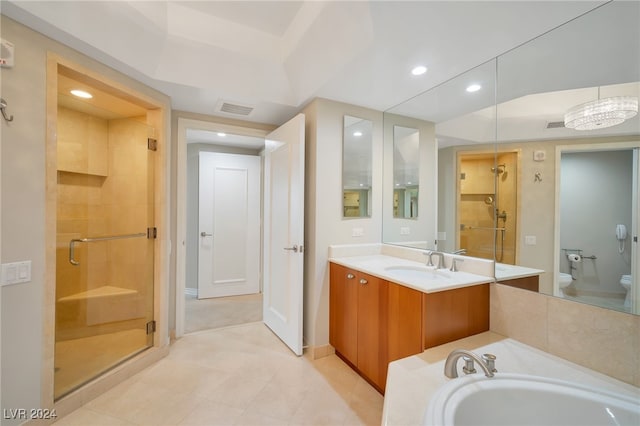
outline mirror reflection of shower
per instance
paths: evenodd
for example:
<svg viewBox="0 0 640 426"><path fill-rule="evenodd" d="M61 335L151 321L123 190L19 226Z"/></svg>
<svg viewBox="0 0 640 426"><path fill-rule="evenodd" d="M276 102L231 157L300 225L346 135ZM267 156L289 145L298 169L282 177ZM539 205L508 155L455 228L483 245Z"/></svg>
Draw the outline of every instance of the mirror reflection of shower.
<svg viewBox="0 0 640 426"><path fill-rule="evenodd" d="M503 262L504 256L505 232L504 222L506 222L507 214L504 210L500 214L500 209L496 206L494 206L495 211L496 225L495 233L496 261ZM494 167L491 167L491 171L495 176L498 181L503 173L506 178L505 170L506 172L506 164L500 164ZM499 185L496 181L495 187L496 199L499 199ZM499 220L503 221L502 225L498 222Z"/></svg>
<svg viewBox="0 0 640 426"><path fill-rule="evenodd" d="M481 154L469 152L458 152L458 162L460 181L458 199L458 210L459 248L464 248L472 256L494 259L498 262L514 264L516 259L517 177L518 152L490 153Z"/></svg>

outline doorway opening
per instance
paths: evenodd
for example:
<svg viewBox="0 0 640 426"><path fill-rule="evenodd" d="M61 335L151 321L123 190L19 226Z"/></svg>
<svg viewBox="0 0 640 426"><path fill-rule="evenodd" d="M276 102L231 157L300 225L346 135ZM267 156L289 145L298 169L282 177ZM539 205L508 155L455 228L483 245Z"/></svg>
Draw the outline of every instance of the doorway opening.
<svg viewBox="0 0 640 426"><path fill-rule="evenodd" d="M633 143L614 143L558 147L558 188L556 208L556 266L555 294L565 298L625 312L638 313L638 266L637 233L639 217L638 197L639 177L639 155L640 145ZM566 281L560 281L561 276L567 277Z"/></svg>
<svg viewBox="0 0 640 426"><path fill-rule="evenodd" d="M186 129L187 165L187 190L186 263L184 296L184 332L187 333L258 321L262 321L261 260L261 183L262 169L261 152L264 148L264 138L234 134L227 131Z"/></svg>
<svg viewBox="0 0 640 426"><path fill-rule="evenodd" d="M187 265L187 231L188 213L186 196L187 190L187 134L190 129L257 137L265 140L263 174L264 180L260 211L264 215L261 235L262 259L253 259L262 267L263 321L296 355L302 355L303 282L304 270L304 200L305 118L303 114L299 114L275 130L242 127L182 118L178 118L177 170L176 289L175 305L176 309L175 338L179 338L185 333L185 296ZM202 229L196 238L208 237L209 231Z"/></svg>

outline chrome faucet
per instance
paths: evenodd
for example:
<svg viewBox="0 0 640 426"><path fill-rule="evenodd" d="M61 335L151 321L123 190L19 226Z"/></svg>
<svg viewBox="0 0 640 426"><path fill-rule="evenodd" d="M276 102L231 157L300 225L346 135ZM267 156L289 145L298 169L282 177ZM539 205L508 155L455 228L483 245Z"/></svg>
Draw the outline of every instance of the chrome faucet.
<svg viewBox="0 0 640 426"><path fill-rule="evenodd" d="M445 265L444 254L440 252L434 251L432 251L429 255L429 264L431 264L427 266L434 266L431 260L434 255L438 257L439 257L437 269L445 269L446 267Z"/></svg>
<svg viewBox="0 0 640 426"><path fill-rule="evenodd" d="M464 262L464 259L457 258L453 257L452 260L450 271L453 272L458 272L457 263L458 262Z"/></svg>
<svg viewBox="0 0 640 426"><path fill-rule="evenodd" d="M428 267L433 267L432 258L433 251L429 250L426 251L422 253L426 256L427 256L428 259L426 265Z"/></svg>
<svg viewBox="0 0 640 426"><path fill-rule="evenodd" d="M457 367L457 359L464 357L465 359L465 366L463 370L467 375L476 371L473 365L473 360L477 363L483 371L486 377L493 377L495 372L498 372L495 368L495 363L496 357L492 354L483 354L482 358L470 351L461 349L456 349L450 353L445 362L444 371L445 376L451 378L458 378Z"/></svg>
<svg viewBox="0 0 640 426"><path fill-rule="evenodd" d="M463 255L467 253L466 249L462 248L460 249L452 251L451 254L458 255Z"/></svg>

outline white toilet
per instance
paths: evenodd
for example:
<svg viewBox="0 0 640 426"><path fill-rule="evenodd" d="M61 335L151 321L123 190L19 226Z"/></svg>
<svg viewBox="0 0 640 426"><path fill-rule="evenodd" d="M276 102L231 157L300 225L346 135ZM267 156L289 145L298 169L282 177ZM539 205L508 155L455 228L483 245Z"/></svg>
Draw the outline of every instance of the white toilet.
<svg viewBox="0 0 640 426"><path fill-rule="evenodd" d="M625 309L626 308L630 308L631 306L631 292L630 292L632 280L632 276L630 275L622 275L620 282L621 285L625 288L626 292L626 296L624 304Z"/></svg>
<svg viewBox="0 0 640 426"><path fill-rule="evenodd" d="M558 285L560 293L560 295L564 297L565 295L563 290L573 282L573 277L569 274L560 272L557 279L558 281Z"/></svg>

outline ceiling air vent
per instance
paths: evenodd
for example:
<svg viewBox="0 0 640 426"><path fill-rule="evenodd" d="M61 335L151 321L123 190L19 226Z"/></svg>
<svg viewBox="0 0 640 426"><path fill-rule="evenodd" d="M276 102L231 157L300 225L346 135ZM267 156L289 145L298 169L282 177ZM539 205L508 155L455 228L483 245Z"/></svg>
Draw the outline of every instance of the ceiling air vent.
<svg viewBox="0 0 640 426"><path fill-rule="evenodd" d="M232 103L224 101L220 101L218 105L218 111L230 114L246 116L250 115L254 108L253 106L245 105L241 105L236 103Z"/></svg>
<svg viewBox="0 0 640 426"><path fill-rule="evenodd" d="M564 128L565 126L564 121L557 121L555 122L548 122L547 127L545 128L549 129L560 128Z"/></svg>

